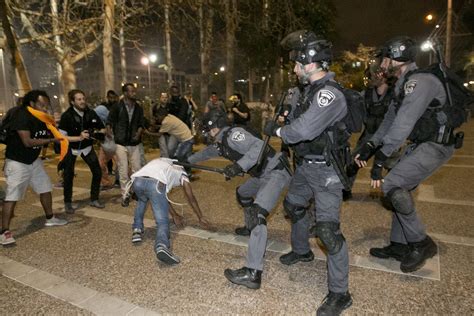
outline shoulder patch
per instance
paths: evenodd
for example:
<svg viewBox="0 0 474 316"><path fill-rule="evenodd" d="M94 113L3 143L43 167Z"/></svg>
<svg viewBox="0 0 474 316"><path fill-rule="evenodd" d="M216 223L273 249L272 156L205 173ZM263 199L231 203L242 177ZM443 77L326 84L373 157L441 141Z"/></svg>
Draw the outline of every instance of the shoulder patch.
<svg viewBox="0 0 474 316"><path fill-rule="evenodd" d="M321 89L323 90L318 91L317 96L317 101L319 106L321 107L325 107L331 104L336 98L335 94L329 90L325 89Z"/></svg>
<svg viewBox="0 0 474 316"><path fill-rule="evenodd" d="M239 131L235 131L235 133L234 131L231 137L233 141L238 141L236 142L244 141L245 139L245 134Z"/></svg>
<svg viewBox="0 0 474 316"><path fill-rule="evenodd" d="M405 83L404 88L405 95L411 94L414 90L417 84L417 80L413 79L409 80Z"/></svg>

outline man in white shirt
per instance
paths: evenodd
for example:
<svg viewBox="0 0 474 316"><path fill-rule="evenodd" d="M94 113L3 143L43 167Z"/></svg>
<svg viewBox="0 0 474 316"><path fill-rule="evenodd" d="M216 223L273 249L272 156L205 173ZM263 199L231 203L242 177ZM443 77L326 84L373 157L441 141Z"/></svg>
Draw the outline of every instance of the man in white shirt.
<svg viewBox="0 0 474 316"><path fill-rule="evenodd" d="M155 248L157 259L169 265L178 264L181 260L170 251L169 214L169 210L175 220L179 217L173 209L169 202L167 195L171 189L178 186L182 186L186 197L194 212L197 216L199 220L199 224L205 229L209 229L209 223L202 214L196 199L192 191L191 185L185 171L182 166L173 165L172 160L165 158L159 158L153 160L131 176L133 192L136 194L138 200L134 215L132 242L140 242L144 231L143 220L144 215L148 201L151 203L157 228L155 244Z"/></svg>

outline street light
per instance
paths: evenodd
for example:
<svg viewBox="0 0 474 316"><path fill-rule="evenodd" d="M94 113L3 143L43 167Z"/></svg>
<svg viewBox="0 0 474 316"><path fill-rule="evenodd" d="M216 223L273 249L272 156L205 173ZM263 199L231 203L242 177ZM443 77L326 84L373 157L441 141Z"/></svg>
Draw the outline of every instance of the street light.
<svg viewBox="0 0 474 316"><path fill-rule="evenodd" d="M425 16L425 20L429 22L431 22L434 18L435 17L431 14L429 14Z"/></svg>
<svg viewBox="0 0 474 316"><path fill-rule="evenodd" d="M148 74L148 79L149 93L150 98L152 93L151 86L151 73L150 64L156 62L158 58L156 54L151 54L147 56L143 56L141 59L141 63L146 66L147 66Z"/></svg>

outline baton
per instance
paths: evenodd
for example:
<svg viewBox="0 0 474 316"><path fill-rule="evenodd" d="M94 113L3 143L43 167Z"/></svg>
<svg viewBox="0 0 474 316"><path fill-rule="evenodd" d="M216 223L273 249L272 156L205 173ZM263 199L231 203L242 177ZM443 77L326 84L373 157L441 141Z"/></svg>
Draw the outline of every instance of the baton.
<svg viewBox="0 0 474 316"><path fill-rule="evenodd" d="M224 169L220 168L206 166L188 163L185 162L173 161L173 164L178 165L184 167L201 170L213 172L221 174L224 174Z"/></svg>

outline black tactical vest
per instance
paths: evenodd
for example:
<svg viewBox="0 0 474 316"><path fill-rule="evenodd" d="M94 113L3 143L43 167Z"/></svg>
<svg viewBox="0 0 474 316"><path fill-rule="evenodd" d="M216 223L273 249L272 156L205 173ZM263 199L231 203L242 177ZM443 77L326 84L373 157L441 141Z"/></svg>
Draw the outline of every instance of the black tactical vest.
<svg viewBox="0 0 474 316"><path fill-rule="evenodd" d="M421 117L419 118L409 136L408 135L408 140L416 143L420 143L429 141L433 141L437 136L439 132L441 125L437 117L437 113L443 111L443 106L437 99L433 99L428 106L428 107ZM401 90L398 96L394 96L396 112L398 112L405 96L405 85L408 80L410 76L420 71L414 70L407 73L401 86Z"/></svg>
<svg viewBox="0 0 474 316"><path fill-rule="evenodd" d="M377 101L373 101L373 93L376 93L376 89L377 88L373 87L366 90L365 95L365 102L367 115L366 120L366 132L370 134L374 134L382 122L387 111L394 94L393 92L393 88L389 87L385 94L383 98Z"/></svg>
<svg viewBox="0 0 474 316"><path fill-rule="evenodd" d="M323 155L327 144L326 138L323 133L312 140L303 141L298 143L291 146L298 157L304 157L310 155ZM293 113L294 118L296 119L300 116L307 111L310 106L315 94L321 89L325 86L326 82L320 84L312 86L308 89L310 89L307 94L301 93L295 109Z"/></svg>
<svg viewBox="0 0 474 316"><path fill-rule="evenodd" d="M235 126L231 127L224 132L222 138L222 142L219 144L218 149L221 156L235 163L236 162L241 159L245 155L236 151L230 147L228 140L230 134ZM259 177L264 171L269 159L275 156L276 152L271 146L267 146L261 166L254 165L252 168L247 171L247 173L254 177ZM243 129L257 138L261 139L261 136L256 133L253 129L246 126L237 126Z"/></svg>

